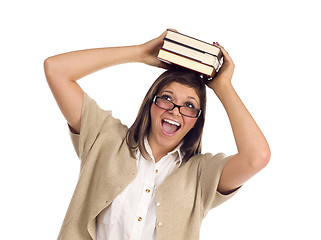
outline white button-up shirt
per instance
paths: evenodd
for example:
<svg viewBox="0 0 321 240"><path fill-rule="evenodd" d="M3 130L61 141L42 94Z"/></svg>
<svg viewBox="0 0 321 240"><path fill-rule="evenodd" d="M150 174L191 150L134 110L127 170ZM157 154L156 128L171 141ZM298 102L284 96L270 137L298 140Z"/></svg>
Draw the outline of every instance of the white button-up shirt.
<svg viewBox="0 0 321 240"><path fill-rule="evenodd" d="M156 240L156 235L155 229L156 223L156 208L163 204L159 202L155 202L155 190L170 174L176 165L176 163L180 165L184 156L180 149L181 144L161 159L155 164L151 149L146 138L145 139L145 146L148 153L152 160L145 159L138 150L137 153L137 175L134 181L129 184L115 199L112 203L97 216L96 233L97 240L141 240Z"/></svg>

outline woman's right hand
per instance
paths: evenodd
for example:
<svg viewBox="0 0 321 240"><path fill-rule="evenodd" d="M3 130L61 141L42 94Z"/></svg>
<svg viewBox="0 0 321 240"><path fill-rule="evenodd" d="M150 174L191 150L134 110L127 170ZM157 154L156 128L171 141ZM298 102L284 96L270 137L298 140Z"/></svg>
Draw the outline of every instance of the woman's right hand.
<svg viewBox="0 0 321 240"><path fill-rule="evenodd" d="M145 43L140 45L139 47L141 48L142 54L142 62L149 65L167 69L170 68L171 65L165 63L156 58L159 51L163 44L163 40L166 35L167 31L167 30L160 35L160 36Z"/></svg>

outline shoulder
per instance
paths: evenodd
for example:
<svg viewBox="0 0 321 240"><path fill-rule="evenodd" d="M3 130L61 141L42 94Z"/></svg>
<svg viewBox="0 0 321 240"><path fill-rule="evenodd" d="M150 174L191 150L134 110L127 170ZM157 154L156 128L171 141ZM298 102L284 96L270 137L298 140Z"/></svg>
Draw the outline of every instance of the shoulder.
<svg viewBox="0 0 321 240"><path fill-rule="evenodd" d="M92 149L100 150L103 147L107 145L113 146L121 144L125 137L127 133L128 129L126 125L122 124L120 120L112 116L112 112L103 109L90 97L84 92L84 99L82 109L81 125L79 134L77 134L70 132L73 144L78 155L81 159L85 158Z"/></svg>
<svg viewBox="0 0 321 240"><path fill-rule="evenodd" d="M201 175L205 175L210 174L211 176L214 172L220 175L226 163L230 157L225 157L227 156L223 153L212 154L210 153L206 153L204 154L196 154L186 161L184 161L183 168L187 171L191 173L194 172L198 174L199 176Z"/></svg>
<svg viewBox="0 0 321 240"><path fill-rule="evenodd" d="M122 123L120 119L114 117L111 110L106 110L101 108L94 99L93 99L85 92L84 93L83 116L90 115L86 118L97 126L99 123L101 127L101 130L105 130L112 131L122 134L121 135L128 130L128 127Z"/></svg>
<svg viewBox="0 0 321 240"><path fill-rule="evenodd" d="M212 181L214 180L215 182L219 180L225 167L231 156L227 156L223 153L218 153L214 155L210 153L205 153L207 154L198 154L194 156L188 160L187 165L188 163L190 164L190 168L196 170L198 177L206 181Z"/></svg>
<svg viewBox="0 0 321 240"><path fill-rule="evenodd" d="M193 156L189 159L187 160L187 164L194 165L205 165L212 162L218 162L216 163L223 161L225 158L226 160L226 155L223 153L219 153L212 155L214 154L208 153L204 153L206 154L197 154Z"/></svg>

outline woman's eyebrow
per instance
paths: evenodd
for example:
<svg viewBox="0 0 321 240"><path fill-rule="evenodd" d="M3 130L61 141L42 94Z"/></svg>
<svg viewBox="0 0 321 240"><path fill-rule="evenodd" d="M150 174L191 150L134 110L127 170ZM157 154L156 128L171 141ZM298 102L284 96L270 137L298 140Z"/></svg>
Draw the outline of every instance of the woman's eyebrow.
<svg viewBox="0 0 321 240"><path fill-rule="evenodd" d="M191 96L189 96L186 98L193 100L197 103L198 103L197 99Z"/></svg>
<svg viewBox="0 0 321 240"><path fill-rule="evenodd" d="M162 93L166 92L172 94L170 95L174 95L174 93L172 91L168 90L164 90L163 92L162 90Z"/></svg>
<svg viewBox="0 0 321 240"><path fill-rule="evenodd" d="M174 93L172 91L168 90L164 90L160 93L168 93L174 96ZM187 96L187 99L193 100L197 103L198 103L197 99L191 96Z"/></svg>

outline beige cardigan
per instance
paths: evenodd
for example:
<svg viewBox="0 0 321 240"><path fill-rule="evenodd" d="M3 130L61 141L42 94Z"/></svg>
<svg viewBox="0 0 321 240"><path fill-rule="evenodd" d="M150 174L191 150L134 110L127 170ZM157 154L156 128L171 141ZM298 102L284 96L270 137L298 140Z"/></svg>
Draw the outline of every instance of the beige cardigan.
<svg viewBox="0 0 321 240"><path fill-rule="evenodd" d="M84 97L80 135L70 133L74 147L81 161L81 168L78 182L65 217L58 239L65 240L82 240L96 239L96 217L102 210L110 205L115 198L137 175L136 159L130 156L130 152L125 139L128 128L117 119L113 118L110 111L101 110L94 100L84 93ZM210 154L201 154L194 156L187 161L183 161L180 167L176 166L172 172L157 189L155 195L155 201L162 203L157 208L156 236L157 240L194 240L199 239L199 233L202 220L209 210L225 201L235 194L223 195L216 191L221 173L228 159L221 153L214 156Z"/></svg>

